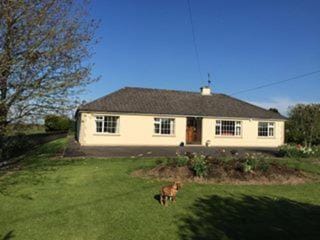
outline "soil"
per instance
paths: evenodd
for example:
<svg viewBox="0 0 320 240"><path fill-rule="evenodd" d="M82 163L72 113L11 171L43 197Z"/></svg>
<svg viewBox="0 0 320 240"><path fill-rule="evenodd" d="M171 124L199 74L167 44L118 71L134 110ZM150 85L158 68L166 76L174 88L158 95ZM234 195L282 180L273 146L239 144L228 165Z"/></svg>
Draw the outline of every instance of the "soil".
<svg viewBox="0 0 320 240"><path fill-rule="evenodd" d="M245 172L239 166L239 161L233 160L227 162L213 161L208 164L208 175L204 178L196 177L193 171L187 166L180 167L164 165L159 165L151 169L141 169L133 172L133 176L152 178L171 181L178 180L185 182L213 183L230 184L261 184L265 185L270 184L298 184L307 182L313 180L312 177L301 171L275 162L269 163L267 169L257 169Z"/></svg>

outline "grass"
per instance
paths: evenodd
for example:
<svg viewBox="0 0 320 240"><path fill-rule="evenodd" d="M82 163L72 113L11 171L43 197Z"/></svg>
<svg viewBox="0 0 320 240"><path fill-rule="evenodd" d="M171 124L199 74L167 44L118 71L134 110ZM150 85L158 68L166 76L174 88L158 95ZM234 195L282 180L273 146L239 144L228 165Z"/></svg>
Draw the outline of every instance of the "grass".
<svg viewBox="0 0 320 240"><path fill-rule="evenodd" d="M155 159L82 159L74 160L62 159L54 155L65 146L66 139L60 139L44 145L24 159L22 169L0 177L0 239L69 239L170 239L318 239L320 235L320 183L312 183L297 185L252 186L222 185L202 185L194 183L184 184L182 191L178 193L177 203L164 208L156 200L159 189L165 183L154 180L146 180L130 176L130 172L141 167L149 167L155 164ZM283 160L287 163L319 174L320 170L317 163L305 160L299 164L296 160Z"/></svg>

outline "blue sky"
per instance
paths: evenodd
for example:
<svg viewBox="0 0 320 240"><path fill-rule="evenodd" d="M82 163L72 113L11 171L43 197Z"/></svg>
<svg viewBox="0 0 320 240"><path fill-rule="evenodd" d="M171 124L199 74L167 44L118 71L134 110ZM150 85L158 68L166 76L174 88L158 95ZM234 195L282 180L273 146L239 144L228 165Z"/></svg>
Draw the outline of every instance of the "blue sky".
<svg viewBox="0 0 320 240"><path fill-rule="evenodd" d="M187 0L164 0L160 1L150 0L107 0L103 1L93 0L91 4L91 13L93 17L101 20L100 27L97 32L97 36L101 38L99 44L95 46L95 54L92 60L94 64L93 75L102 77L100 81L89 86L83 98L90 101L125 86L133 86L198 91L199 87L206 84L207 72L211 73L213 79L212 86L214 92L229 94L271 82L281 80L320 69L320 1L316 0L258 0L249 1L245 0L191 0L196 38L199 50L201 71L204 79L201 79L197 66L188 11ZM236 95L238 98L258 104L264 107L278 107L283 113L288 106L300 102L307 103L320 101L320 72L319 74L268 88Z"/></svg>

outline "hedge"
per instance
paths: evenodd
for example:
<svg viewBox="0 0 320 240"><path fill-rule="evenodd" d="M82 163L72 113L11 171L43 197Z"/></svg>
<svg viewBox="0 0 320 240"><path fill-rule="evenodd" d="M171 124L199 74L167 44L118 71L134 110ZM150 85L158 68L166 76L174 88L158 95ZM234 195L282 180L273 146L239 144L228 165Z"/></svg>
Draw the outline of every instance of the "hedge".
<svg viewBox="0 0 320 240"><path fill-rule="evenodd" d="M54 140L60 138L64 137L68 134L66 133L41 133L37 134L31 134L29 135L21 134L13 136L8 136L0 137L0 162L6 161L7 160L11 158L17 157L23 154L37 146Z"/></svg>

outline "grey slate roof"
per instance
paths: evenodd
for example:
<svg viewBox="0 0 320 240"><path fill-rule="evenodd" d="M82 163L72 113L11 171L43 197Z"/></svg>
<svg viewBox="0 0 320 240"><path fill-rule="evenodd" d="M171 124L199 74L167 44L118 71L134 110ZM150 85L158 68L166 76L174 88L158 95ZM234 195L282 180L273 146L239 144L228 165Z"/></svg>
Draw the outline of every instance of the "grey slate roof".
<svg viewBox="0 0 320 240"><path fill-rule="evenodd" d="M179 115L196 116L229 117L250 118L273 119L287 119L278 113L272 112L224 94L215 94L204 96L199 93L193 92L170 90L153 89L143 88L126 87L79 107L78 111L106 112L123 113L157 114Z"/></svg>

